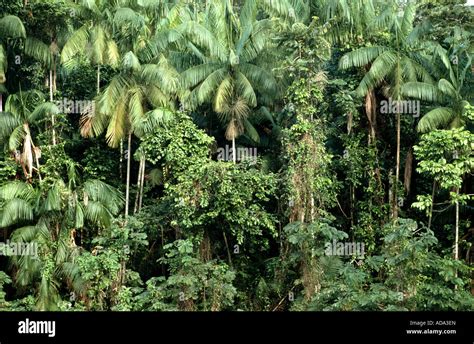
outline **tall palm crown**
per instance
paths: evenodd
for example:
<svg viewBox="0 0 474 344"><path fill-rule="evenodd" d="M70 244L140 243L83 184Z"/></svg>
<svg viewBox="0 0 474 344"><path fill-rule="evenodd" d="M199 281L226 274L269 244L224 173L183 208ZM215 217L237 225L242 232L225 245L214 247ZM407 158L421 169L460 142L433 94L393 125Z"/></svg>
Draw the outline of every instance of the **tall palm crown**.
<svg viewBox="0 0 474 344"><path fill-rule="evenodd" d="M6 80L5 74L8 66L7 55L7 44L9 39L26 39L26 32L22 22L18 17L11 15L7 15L0 19L0 84L4 84Z"/></svg>
<svg viewBox="0 0 474 344"><path fill-rule="evenodd" d="M118 73L114 76L104 91L97 98L97 106L89 108L83 115L81 119L81 135L86 136L96 136L105 131L108 144L112 147L117 147L124 137L128 137L127 174L125 212L125 216L128 217L129 207L130 172L132 134L142 135L164 121L169 117L174 106L174 96L179 88L178 73L168 61L167 56L153 45L159 32L156 23L148 21L144 15L129 7L119 7L114 13L114 30L120 49L121 60Z"/></svg>
<svg viewBox="0 0 474 344"><path fill-rule="evenodd" d="M432 78L425 67L428 59L424 53L425 45L418 38L423 32L422 27L413 27L416 10L416 3L409 2L400 9L396 3L389 7L374 20L374 28L380 28L387 27L393 34L395 41L391 44L359 48L344 55L341 59L339 64L342 69L353 67L370 67L357 87L356 92L359 96L366 96L366 109L372 108L371 112L375 112L372 105L375 101L374 89L381 86L385 97L399 101L403 98L402 88L405 83L412 81L432 82ZM397 193L400 169L401 133L401 113L396 112L396 154L395 181L392 196L392 218L396 220L398 216L398 197ZM369 117L373 117L372 113Z"/></svg>
<svg viewBox="0 0 474 344"><path fill-rule="evenodd" d="M214 111L218 114L227 125L226 138L232 140L243 133L250 108L256 107L259 102L263 104L268 103L277 94L277 84L272 74L260 60L270 46L269 37L269 30L271 23L270 19L257 20L257 3L253 1L245 1L238 17L229 1L221 1L215 0L210 2L203 19L189 21L183 25L183 31L191 39L193 52L198 61L197 65L192 66L184 71L181 76L182 86L191 91L182 99L192 110L204 103L212 103Z"/></svg>
<svg viewBox="0 0 474 344"><path fill-rule="evenodd" d="M105 130L108 143L112 147L117 147L121 139L136 130L138 134L162 120L164 115L169 115L169 109L173 107L173 96L178 90L178 74L163 53L151 54L148 41L153 41L149 24L142 15L129 8L119 8L115 14L116 34L119 39L118 45L123 49L119 66L119 71L112 79L101 95L97 97L97 106L84 114L81 121L81 132L84 136L99 135Z"/></svg>
<svg viewBox="0 0 474 344"><path fill-rule="evenodd" d="M469 84L472 80L472 73L471 69L472 61L472 54L467 50L454 52L454 51L449 52L437 44L433 50L433 67L434 75L438 81L433 83L421 82L409 82L402 86L402 92L407 96L439 104L440 105L432 109L421 118L418 124L417 129L421 132L426 132L441 128L451 127L451 128L464 126L465 121L463 117L466 108L472 98L472 90Z"/></svg>
<svg viewBox="0 0 474 344"><path fill-rule="evenodd" d="M24 26L22 22L18 17L11 15L7 15L0 19L0 111L3 111L3 94L7 93L6 87L4 85L6 81L6 73L8 65L8 43L15 42L26 38L26 32Z"/></svg>
<svg viewBox="0 0 474 344"><path fill-rule="evenodd" d="M106 65L104 64L116 65L119 59L119 55L117 46L113 38L113 10L118 6L118 1L111 1L97 0L93 1L81 0L78 4L74 11L77 17L81 19L82 26L73 32L67 41L63 49L61 57L62 61L66 63L79 54L85 54L94 65Z"/></svg>
<svg viewBox="0 0 474 344"><path fill-rule="evenodd" d="M397 7L389 8L374 21L374 29L383 27L387 27L393 32L396 39L391 45L384 45L364 47L348 53L342 57L339 64L342 69L353 67L371 66L361 81L356 91L360 96L364 96L371 90L381 85L385 82L384 92L387 97L392 97L397 99L402 97L401 87L405 82L418 80L427 81L433 80L425 67L427 63L427 59L423 52L424 47L418 39L421 29L413 27L416 10L416 6L413 2L409 2L401 13ZM398 12L398 15L393 15L393 11Z"/></svg>

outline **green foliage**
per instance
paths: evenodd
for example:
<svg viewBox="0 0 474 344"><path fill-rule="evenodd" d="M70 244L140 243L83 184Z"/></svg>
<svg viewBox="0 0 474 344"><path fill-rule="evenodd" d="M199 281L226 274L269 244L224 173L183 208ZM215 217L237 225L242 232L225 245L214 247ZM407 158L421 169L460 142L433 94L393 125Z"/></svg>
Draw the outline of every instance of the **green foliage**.
<svg viewBox="0 0 474 344"><path fill-rule="evenodd" d="M398 225L389 225L384 228L384 243L379 254L367 258L360 269L351 264L342 265L335 278L324 280L321 293L316 294L309 309L314 310L360 310L364 311L383 310L393 311L414 310L472 310L474 306L474 297L466 290L469 282L469 269L464 263L440 256L432 248L438 243L432 231L422 228L418 229L415 221L407 219L400 219ZM456 277L456 270L461 274Z"/></svg>
<svg viewBox="0 0 474 344"><path fill-rule="evenodd" d="M474 140L474 135L463 128L448 130L437 130L422 136L420 144L415 147L415 153L420 160L418 171L421 173L426 173L440 183L440 186L445 189L456 188L461 187L462 181L462 177L473 170L474 166L474 158L473 154L474 148L473 144Z"/></svg>
<svg viewBox="0 0 474 344"><path fill-rule="evenodd" d="M311 222L319 216L324 216L326 210L334 204L337 185L333 180L329 166L331 159L331 155L327 153L324 143L325 137L324 132L320 129L325 123L320 120L311 120L303 117L306 110L312 115L312 110L301 104L297 107L297 114L301 105L302 111L297 123L282 132L282 140L285 150L282 154L287 166L284 176L287 188L285 198L289 206L285 207L292 221Z"/></svg>
<svg viewBox="0 0 474 344"><path fill-rule="evenodd" d="M16 254L9 247L0 252L0 309L7 311L280 311L289 310L362 311L473 310L472 198L473 146L472 9L458 0L395 1L361 0L124 1L84 0L0 1L0 238L37 248L36 255ZM420 101L420 119L399 112L394 116L381 113L381 100ZM223 161L218 149L230 141L235 148L259 148L256 161ZM363 252L336 254L327 247L343 243L362 245ZM87 108L71 113L60 105L64 100L91 101Z"/></svg>
<svg viewBox="0 0 474 344"><path fill-rule="evenodd" d="M4 286L10 284L12 281L9 276L2 271L0 271L0 310L8 310L10 307L9 303L5 299L6 294L3 290Z"/></svg>
<svg viewBox="0 0 474 344"><path fill-rule="evenodd" d="M112 182L117 178L117 172L119 169L119 165L117 155L107 147L97 144L86 149L84 153L84 158L81 162L84 173L84 178L93 179L99 179L97 180Z"/></svg>
<svg viewBox="0 0 474 344"><path fill-rule="evenodd" d="M130 260L132 255L137 253L141 247L148 245L146 234L139 229L144 225L131 217L126 226L119 222L115 223L92 240L91 245L91 252L83 251L77 260L78 268L85 285L83 289L83 293L76 296L76 298L80 305L84 305L89 310L104 310L113 309L122 310L125 306L125 302L130 298L126 298L128 289L140 287L141 283L139 276L130 269L126 270L126 265Z"/></svg>
<svg viewBox="0 0 474 344"><path fill-rule="evenodd" d="M163 176L163 180L166 181L171 177L175 178L182 173L186 173L191 166L198 166L209 157L210 146L214 143L213 138L208 136L193 123L190 117L178 111L171 120L165 126L157 128L154 131L143 138L140 146L146 157L149 162L160 167Z"/></svg>
<svg viewBox="0 0 474 344"><path fill-rule="evenodd" d="M266 210L275 192L276 186L276 180L273 175L263 173L256 168L242 164L235 165L231 163L209 161L200 165L194 166L186 171L186 174L180 175L178 183L167 186L167 196L173 203L173 210L176 215L171 223L188 230L196 230L208 228L217 233L221 232L229 232L235 239L239 245L250 240L256 243L257 237L262 248L268 247L267 236L275 237L277 234L275 229L273 216Z"/></svg>
<svg viewBox="0 0 474 344"><path fill-rule="evenodd" d="M178 240L166 246L166 255L160 260L169 266L171 275L167 278L161 277L150 279L147 283L146 291L136 297L136 301L140 310L146 309L155 311L170 310L188 310L217 311L229 309L234 303L233 299L236 294L236 290L232 283L235 278L235 273L224 263L215 260L204 262L200 260L192 240Z"/></svg>

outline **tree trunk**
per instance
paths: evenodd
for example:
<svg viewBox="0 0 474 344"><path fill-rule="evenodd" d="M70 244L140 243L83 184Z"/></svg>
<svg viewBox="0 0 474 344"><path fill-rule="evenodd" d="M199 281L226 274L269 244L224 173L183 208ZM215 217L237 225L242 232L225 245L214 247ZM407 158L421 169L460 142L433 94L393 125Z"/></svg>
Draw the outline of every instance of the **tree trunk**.
<svg viewBox="0 0 474 344"><path fill-rule="evenodd" d="M393 195L394 199L393 206L393 219L396 221L398 217L398 185L400 169L400 148L401 144L400 140L401 122L400 113L401 112L397 111L397 141L396 162L396 166L395 181L393 187Z"/></svg>
<svg viewBox="0 0 474 344"><path fill-rule="evenodd" d="M232 140L232 150L233 162L235 165L236 161L236 157L237 153L236 155L235 141L235 137L233 137Z"/></svg>
<svg viewBox="0 0 474 344"><path fill-rule="evenodd" d="M100 78L101 74L100 70L100 66L98 63L97 68L97 95L99 95L100 91Z"/></svg>
<svg viewBox="0 0 474 344"><path fill-rule="evenodd" d="M141 173L142 169L141 160L140 161L138 174L137 183L137 192L135 200L134 210L134 214L136 214L138 210L139 199L140 195L140 189L141 177Z"/></svg>
<svg viewBox="0 0 474 344"><path fill-rule="evenodd" d="M370 89L366 96L365 103L365 108L368 122L369 126L369 145L376 142L376 100L375 93L373 89Z"/></svg>
<svg viewBox="0 0 474 344"><path fill-rule="evenodd" d="M123 147L123 139L120 139L120 151L119 168L119 173L120 181L124 180L123 179L123 156L124 152Z"/></svg>
<svg viewBox="0 0 474 344"><path fill-rule="evenodd" d="M138 211L140 212L142 207L143 197L144 185L145 175L146 159L144 155L141 157L142 165L142 171L140 189L140 196L139 200Z"/></svg>
<svg viewBox="0 0 474 344"><path fill-rule="evenodd" d="M3 112L3 96L0 92L0 112Z"/></svg>
<svg viewBox="0 0 474 344"><path fill-rule="evenodd" d="M129 203L130 181L130 177L131 157L131 148L132 134L131 129L128 134L128 145L127 162L127 166L126 187L126 198L125 203L125 218L128 218L129 212Z"/></svg>
<svg viewBox="0 0 474 344"><path fill-rule="evenodd" d="M456 188L456 192L455 213L455 237L454 254L454 258L455 260L459 260L459 246L458 248L459 242L459 192L459 188ZM458 277L458 273L457 268L455 272L455 277L457 278ZM455 285L453 289L457 290L458 285Z"/></svg>
<svg viewBox="0 0 474 344"><path fill-rule="evenodd" d="M53 71L54 70L50 69L49 74L49 88L50 98L50 102L53 103ZM56 145L56 140L55 121L55 116L52 112L51 114L52 132L52 144L55 145Z"/></svg>
<svg viewBox="0 0 474 344"><path fill-rule="evenodd" d="M137 195L135 200L134 213L140 212L142 205L144 182L145 168L145 160L144 156L141 156L140 159L139 170L137 182Z"/></svg>
<svg viewBox="0 0 474 344"><path fill-rule="evenodd" d="M39 151L40 152L39 148L33 145L34 156L35 158L36 166L38 177L40 182L42 182L42 178L40 170L40 165L39 161L40 155Z"/></svg>
<svg viewBox="0 0 474 344"><path fill-rule="evenodd" d="M458 201L459 193L459 188L456 189L456 193L455 212L455 236L454 255L454 259L457 260L459 259L459 251L458 247L459 241L459 199Z"/></svg>

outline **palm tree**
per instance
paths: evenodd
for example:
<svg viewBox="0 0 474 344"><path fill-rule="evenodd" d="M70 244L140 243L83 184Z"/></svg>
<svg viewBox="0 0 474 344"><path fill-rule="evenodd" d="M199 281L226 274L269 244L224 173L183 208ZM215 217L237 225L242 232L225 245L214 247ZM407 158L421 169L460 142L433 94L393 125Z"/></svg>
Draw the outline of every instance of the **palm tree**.
<svg viewBox="0 0 474 344"><path fill-rule="evenodd" d="M32 11L35 11L35 6L39 6L38 10L42 13L48 13L49 17L47 23L36 22L34 18L38 16L31 15L32 26L39 31L35 31L36 36L31 34L25 39L24 49L25 53L40 62L48 71L48 75L47 82L49 90L49 100L52 104L54 100L54 95L57 90L57 83L59 60L61 49L64 44L64 38L68 31L69 27L66 14L70 14L68 5L63 1L52 0L44 4L37 3L32 5ZM52 144L57 145L56 124L55 115L51 113L52 131Z"/></svg>
<svg viewBox="0 0 474 344"><path fill-rule="evenodd" d="M257 5L255 1L245 1L239 16L237 16L230 2L213 0L202 23L194 20L189 21L183 24L181 30L192 41L194 54L199 60L199 64L192 66L184 71L181 76L182 86L191 91L181 100L189 109L194 109L205 103L212 103L214 111L218 114L221 120L227 125L226 138L232 141L233 153L233 160L236 161L235 146L235 139L245 131L253 128L248 119L250 109L256 107L258 96L263 103L268 102L277 94L277 84L272 74L262 66L259 60L269 47L269 35L270 21L267 19L256 21Z"/></svg>
<svg viewBox="0 0 474 344"><path fill-rule="evenodd" d="M8 66L7 51L7 45L9 40L26 39L26 32L22 22L18 17L11 15L7 15L0 19L0 112L4 111L3 110L3 95L6 91L4 84L6 81L6 71Z"/></svg>
<svg viewBox="0 0 474 344"><path fill-rule="evenodd" d="M108 227L121 208L123 199L117 190L99 180L89 180L80 185L78 181L73 163L69 163L67 167L68 180L50 178L47 183L41 183L40 188L35 190L30 184L17 181L4 184L0 189L0 198L2 206L0 208L0 227L4 227L28 224L13 231L12 238L13 242L29 244L31 248L38 247L37 256L29 255L18 255L13 257L11 262L15 268L15 281L18 286L23 287L34 286L37 301L35 306L39 310L55 310L60 300L59 290L64 282L71 291L80 294L84 292L84 284L75 261L80 253L80 247L76 246L75 237L76 232L88 226Z"/></svg>
<svg viewBox="0 0 474 344"><path fill-rule="evenodd" d="M132 42L144 42L152 38L147 35L152 31L147 29L146 24L142 17L128 8L127 13L122 13L116 21L117 29L122 40L119 45L123 47L129 47L134 49L123 53L118 74L114 76L109 84L101 95L96 98L98 106L83 114L81 121L81 134L86 137L90 137L99 135L106 130L106 137L108 144L112 147L117 147L123 138L127 137L128 145L125 210L125 218L129 214L131 153L132 137L134 133L139 136L151 131L154 127L169 118L174 107L173 95L179 90L179 75L163 54L155 55L147 53L149 46L145 44L132 44Z"/></svg>
<svg viewBox="0 0 474 344"><path fill-rule="evenodd" d="M72 63L74 58L82 54L88 57L89 61L97 67L97 79L96 84L97 94L100 94L100 81L101 73L100 68L104 65L117 66L120 60L118 48L113 36L113 10L118 6L116 1L107 1L99 0L91 1L81 0L73 10L81 20L82 26L73 32L64 46L61 55L61 62L67 66Z"/></svg>
<svg viewBox="0 0 474 344"><path fill-rule="evenodd" d="M32 90L24 92L21 91L17 94L10 95L7 99L5 108L6 112L0 113L0 140L8 142L8 150L14 154L16 159L22 166L26 179L32 178L33 174L34 164L37 164L35 169L41 181L39 160L41 156L41 149L35 145L31 130L31 126L36 124L41 120L50 114L55 115L59 114L59 109L55 104L48 102L43 102L43 94L38 91Z"/></svg>
<svg viewBox="0 0 474 344"><path fill-rule="evenodd" d="M256 0L257 6L263 10L263 12L273 17L278 18L284 20L286 24L292 24L296 22L304 22L308 20L311 16L310 6L310 2L303 0L282 0L278 1L266 0Z"/></svg>
<svg viewBox="0 0 474 344"><path fill-rule="evenodd" d="M383 7L392 7L393 1L382 0L382 7L379 1L375 0L319 0L310 2L317 17L321 18L323 22L329 24L328 37L332 42L343 44L356 41L363 37L374 34L373 26L371 25L376 18L378 11Z"/></svg>
<svg viewBox="0 0 474 344"><path fill-rule="evenodd" d="M443 106L436 107L424 115L420 120L417 127L418 131L425 133L436 129L449 127L452 128L458 128L464 125L464 121L463 116L465 109L469 103L467 99L472 96L472 91L467 84L472 62L472 55L467 51L459 52L450 59L446 50L440 46L436 45L433 52L434 60L434 64L438 61L442 62L443 73L437 75L440 80L436 83L410 82L403 85L402 91L405 96L440 104Z"/></svg>
<svg viewBox="0 0 474 344"><path fill-rule="evenodd" d="M416 6L413 2L409 2L404 9L403 13L400 17L397 12L399 8L390 8L374 22L377 27L387 25L395 38L394 45L364 47L348 53L343 56L340 61L340 68L345 69L353 67L361 67L366 66L370 67L361 81L355 92L360 96L367 96L369 104L375 104L374 90L383 84L384 95L397 101L403 98L402 87L406 82L421 80L429 83L432 79L424 65L423 45L417 38L421 31L413 27L416 10ZM398 214L398 198L397 193L400 170L400 160L401 124L400 111L396 113L396 134L397 138L395 178L392 202L392 217L397 220Z"/></svg>

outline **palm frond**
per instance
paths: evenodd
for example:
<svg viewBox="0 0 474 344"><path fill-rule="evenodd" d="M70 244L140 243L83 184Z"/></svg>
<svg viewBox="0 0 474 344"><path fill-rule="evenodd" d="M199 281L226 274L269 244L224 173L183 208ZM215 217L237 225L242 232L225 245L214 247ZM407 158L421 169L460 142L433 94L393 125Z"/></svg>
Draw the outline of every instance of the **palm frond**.
<svg viewBox="0 0 474 344"><path fill-rule="evenodd" d="M360 96L365 96L369 90L374 88L381 83L388 74L392 72L393 68L396 63L397 58L394 52L387 50L377 57L371 66L369 70L361 81L355 92Z"/></svg>
<svg viewBox="0 0 474 344"><path fill-rule="evenodd" d="M211 74L222 67L222 64L218 63L207 63L195 66L188 69L181 74L181 83L184 88L190 88L196 86Z"/></svg>
<svg viewBox="0 0 474 344"><path fill-rule="evenodd" d="M113 215L101 202L89 201L87 205L84 208L84 215L87 220L94 224L99 226L106 227L110 226Z"/></svg>
<svg viewBox="0 0 474 344"><path fill-rule="evenodd" d="M68 61L72 59L77 55L84 52L87 45L88 44L89 34L87 25L86 24L81 27L75 30L64 46L61 53L61 60L63 63Z"/></svg>
<svg viewBox="0 0 474 344"><path fill-rule="evenodd" d="M454 99L457 97L457 92L456 90L450 82L443 78L439 80L438 85L439 90L448 96Z"/></svg>
<svg viewBox="0 0 474 344"><path fill-rule="evenodd" d="M142 137L148 134L153 132L154 129L161 126L165 126L173 119L174 113L168 109L164 108L158 108L151 111L147 112L139 122L133 123L134 131L138 137Z"/></svg>
<svg viewBox="0 0 474 344"><path fill-rule="evenodd" d="M24 50L26 54L32 57L37 60L41 63L48 68L51 68L53 61L53 53L50 46L39 40L33 37L28 37L25 42Z"/></svg>
<svg viewBox="0 0 474 344"><path fill-rule="evenodd" d="M52 115L56 115L60 113L60 110L56 104L50 102L46 102L37 106L35 109L28 117L29 122L32 123L39 119L48 118Z"/></svg>
<svg viewBox="0 0 474 344"><path fill-rule="evenodd" d="M251 63L244 63L239 66L240 72L262 93L272 94L276 94L278 89L276 80L273 74L263 68Z"/></svg>
<svg viewBox="0 0 474 344"><path fill-rule="evenodd" d="M455 116L455 111L451 108L444 107L440 107L434 109L430 111L421 118L416 129L420 132L424 133L440 128L445 127L453 120Z"/></svg>
<svg viewBox="0 0 474 344"><path fill-rule="evenodd" d="M343 55L339 63L339 68L343 69L347 69L353 67L360 67L365 66L372 62L376 58L386 51L387 51L387 48L380 46L375 46L373 47L367 47L361 48Z"/></svg>
<svg viewBox="0 0 474 344"><path fill-rule="evenodd" d="M124 138L128 130L129 123L128 123L126 99L122 99L124 100L119 101L114 108L113 112L110 119L107 129L106 137L108 144L112 147L118 147L120 140Z"/></svg>
<svg viewBox="0 0 474 344"><path fill-rule="evenodd" d="M33 208L29 202L23 199L15 198L8 201L4 204L0 210L0 227L7 227L15 224L20 222L29 221L33 220L34 217Z"/></svg>
<svg viewBox="0 0 474 344"><path fill-rule="evenodd" d="M83 186L83 192L88 195L89 199L93 201L99 202L106 206L112 214L117 214L120 210L123 205L124 200L120 192L115 188L102 181L94 179L86 181Z"/></svg>
<svg viewBox="0 0 474 344"><path fill-rule="evenodd" d="M232 78L228 74L221 82L217 88L214 99L214 110L218 113L223 113L227 111L228 104L232 101L234 91L234 87ZM211 89L215 88L212 85L210 88Z"/></svg>
<svg viewBox="0 0 474 344"><path fill-rule="evenodd" d="M417 7L415 2L413 1L409 1L405 7L401 23L401 32L404 38L407 38L413 29L413 24L415 17L416 13L416 9Z"/></svg>
<svg viewBox="0 0 474 344"><path fill-rule="evenodd" d="M406 82L402 87L402 94L405 96L431 102L440 102L443 100L443 96L437 87L433 85L428 83L418 82Z"/></svg>
<svg viewBox="0 0 474 344"><path fill-rule="evenodd" d="M0 141L6 140L11 134L14 129L15 128L21 125L21 121L10 113L8 112L3 112L1 113L0 114Z"/></svg>
<svg viewBox="0 0 474 344"><path fill-rule="evenodd" d="M125 71L139 71L140 67L140 62L138 58L132 51L128 51L123 57L122 59L121 66Z"/></svg>
<svg viewBox="0 0 474 344"><path fill-rule="evenodd" d="M0 19L0 37L13 38L26 38L26 32L25 28L21 19L16 16L12 15L6 15Z"/></svg>
<svg viewBox="0 0 474 344"><path fill-rule="evenodd" d="M190 21L182 25L181 30L190 38L193 43L197 45L205 48L210 51L211 55L215 57L222 62L226 61L227 57L226 49L222 45L207 28L200 24L194 21Z"/></svg>
<svg viewBox="0 0 474 344"><path fill-rule="evenodd" d="M29 202L33 200L35 196L35 191L31 185L23 182L18 181L14 181L5 184L0 187L0 199L8 201L18 198Z"/></svg>
<svg viewBox="0 0 474 344"><path fill-rule="evenodd" d="M10 151L15 151L19 149L22 145L27 134L24 129L25 128L21 125L20 125L16 127L11 131L8 141L8 146Z"/></svg>
<svg viewBox="0 0 474 344"><path fill-rule="evenodd" d="M261 142L260 141L260 136L258 133L258 132L251 122L246 118L243 123L244 125L246 135L253 141L257 143Z"/></svg>

